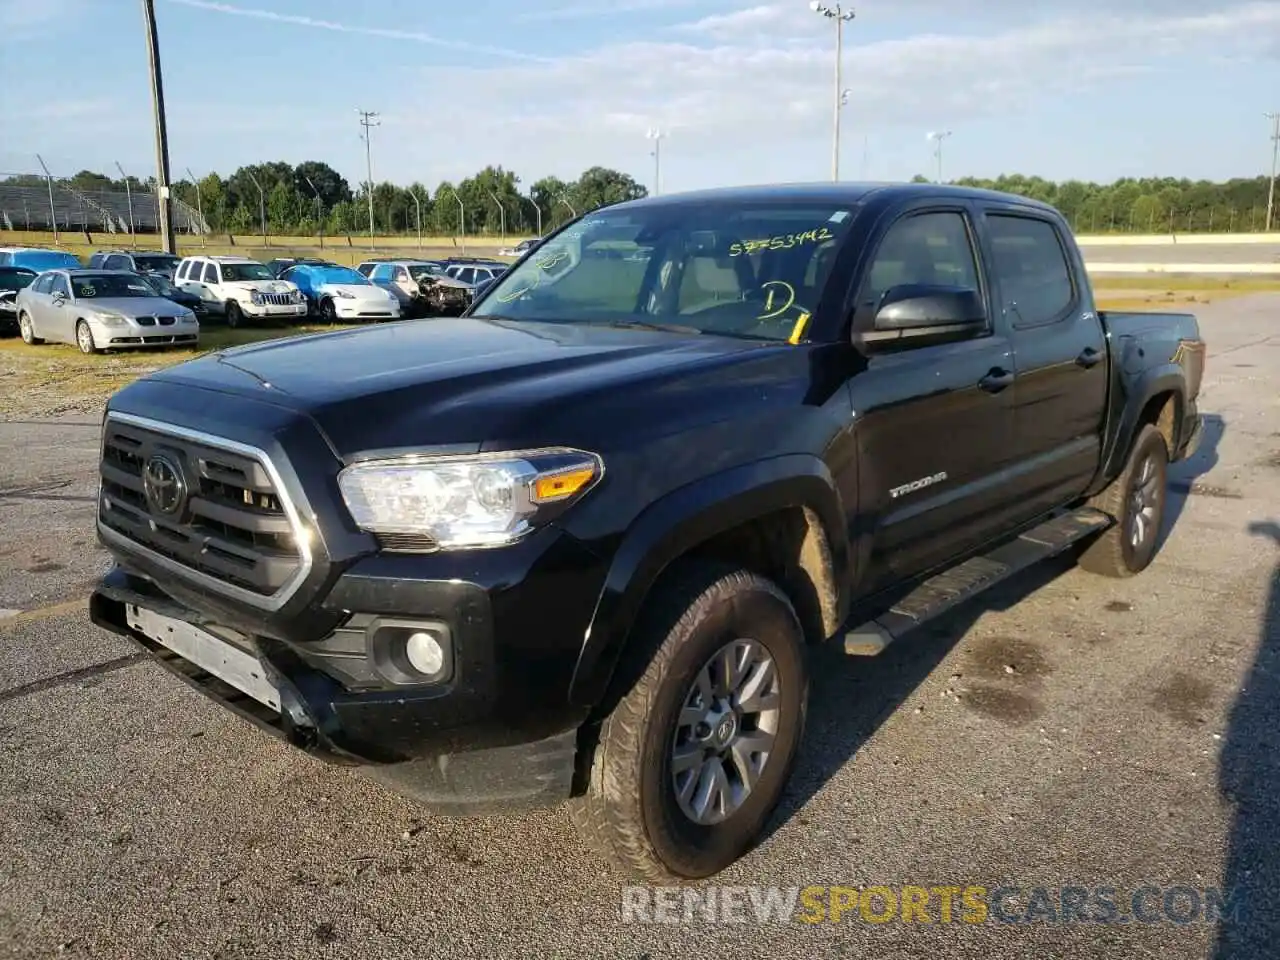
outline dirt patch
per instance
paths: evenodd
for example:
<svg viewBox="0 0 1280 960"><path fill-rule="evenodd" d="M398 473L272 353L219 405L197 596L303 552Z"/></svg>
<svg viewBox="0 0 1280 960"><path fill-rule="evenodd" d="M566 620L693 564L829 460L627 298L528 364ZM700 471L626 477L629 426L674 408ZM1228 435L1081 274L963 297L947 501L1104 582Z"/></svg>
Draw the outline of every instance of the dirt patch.
<svg viewBox="0 0 1280 960"><path fill-rule="evenodd" d="M1028 641L1013 637L995 636L982 639L970 647L968 675L993 679L1016 678L1023 680L1042 677L1053 671L1038 646Z"/></svg>
<svg viewBox="0 0 1280 960"><path fill-rule="evenodd" d="M1157 710L1189 727L1196 727L1207 722L1204 715L1210 703L1212 690L1209 684L1203 679L1184 672L1177 672L1164 681L1154 692L1152 702Z"/></svg>
<svg viewBox="0 0 1280 960"><path fill-rule="evenodd" d="M1040 716L1043 712L1043 708L1037 699L1021 692L1010 690L987 684L972 686L961 698L961 702L977 713L988 718L1011 724L1020 724L1028 722Z"/></svg>

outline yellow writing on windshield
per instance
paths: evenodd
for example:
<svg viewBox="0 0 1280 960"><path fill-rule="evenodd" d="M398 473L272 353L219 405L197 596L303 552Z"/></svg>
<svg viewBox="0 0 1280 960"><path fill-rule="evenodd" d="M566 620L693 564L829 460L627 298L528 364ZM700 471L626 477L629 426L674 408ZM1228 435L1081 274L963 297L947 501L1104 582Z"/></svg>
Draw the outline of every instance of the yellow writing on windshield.
<svg viewBox="0 0 1280 960"><path fill-rule="evenodd" d="M768 250L783 250L809 243L816 243L834 239L833 235L825 226L804 232L781 235L765 238L732 243L729 248L730 257L751 254Z"/></svg>
<svg viewBox="0 0 1280 960"><path fill-rule="evenodd" d="M567 251L558 251L545 255L535 260L536 265L543 270L549 270L563 262L567 259L569 255Z"/></svg>
<svg viewBox="0 0 1280 960"><path fill-rule="evenodd" d="M766 320L778 317L794 304L796 297L795 289L791 284L780 280L773 280L762 284L761 289L765 294L764 310L756 319L761 320Z"/></svg>

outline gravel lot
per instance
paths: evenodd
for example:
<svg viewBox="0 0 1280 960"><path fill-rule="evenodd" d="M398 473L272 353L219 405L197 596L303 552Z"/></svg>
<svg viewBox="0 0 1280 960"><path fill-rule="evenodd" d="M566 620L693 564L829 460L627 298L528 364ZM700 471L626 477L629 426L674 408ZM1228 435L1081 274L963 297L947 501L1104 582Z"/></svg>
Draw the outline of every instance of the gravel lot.
<svg viewBox="0 0 1280 960"><path fill-rule="evenodd" d="M522 819L439 820L360 778L296 755L210 703L87 622L81 602L105 561L91 534L97 414L0 423L0 828L0 955L20 957L621 957L1056 957L1256 958L1274 956L1280 930L1280 571L1280 297L1256 296L1207 305L1199 312L1211 348L1201 409L1212 418L1200 455L1177 469L1169 539L1151 570L1132 581L1102 581L1062 564L1037 570L963 609L925 635L870 661L818 650L811 724L798 776L767 841L716 883L740 885L982 885L1236 888L1245 906L1234 923L1053 923L864 923L853 912L838 924L622 924L619 885L580 844L561 809Z"/></svg>

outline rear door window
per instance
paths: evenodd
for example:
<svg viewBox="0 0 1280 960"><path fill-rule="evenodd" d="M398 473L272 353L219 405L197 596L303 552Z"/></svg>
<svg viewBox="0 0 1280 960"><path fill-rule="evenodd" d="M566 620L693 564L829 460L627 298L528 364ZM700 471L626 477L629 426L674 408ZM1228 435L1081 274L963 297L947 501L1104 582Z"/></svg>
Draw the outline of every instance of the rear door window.
<svg viewBox="0 0 1280 960"><path fill-rule="evenodd" d="M986 220L994 261L994 268L1004 307L1014 327L1036 326L1065 318L1071 311L1077 298L1072 273L1057 229L1049 221L1033 217L1000 213L987 215Z"/></svg>

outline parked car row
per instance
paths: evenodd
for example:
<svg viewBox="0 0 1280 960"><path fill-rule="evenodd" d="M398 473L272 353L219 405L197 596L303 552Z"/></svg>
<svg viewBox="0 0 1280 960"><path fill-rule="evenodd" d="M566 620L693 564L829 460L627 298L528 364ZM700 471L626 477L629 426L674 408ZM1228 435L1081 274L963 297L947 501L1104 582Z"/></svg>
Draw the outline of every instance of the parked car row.
<svg viewBox="0 0 1280 960"><path fill-rule="evenodd" d="M265 263L243 256L198 255L182 258L160 251L97 251L90 256L87 269L73 253L51 249L0 247L0 329L19 333L29 345L58 340L79 345L86 352L121 347L198 342L199 320L221 320L233 328L249 322L300 321L315 315L326 321L373 321L462 314L480 292L509 268L505 261L476 257L452 257L444 259L376 258L364 261L354 269L323 259L283 257ZM188 314L197 324L188 330Z"/></svg>

